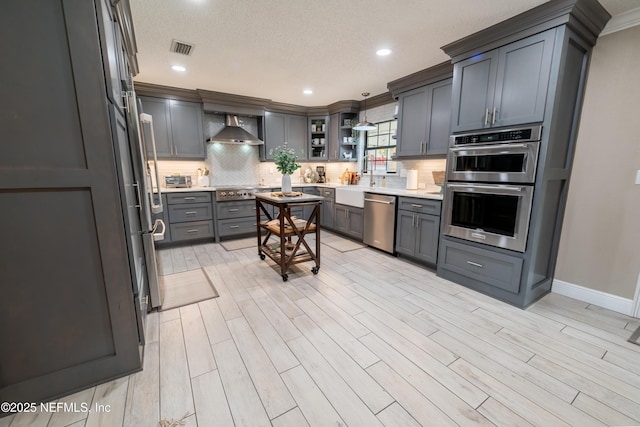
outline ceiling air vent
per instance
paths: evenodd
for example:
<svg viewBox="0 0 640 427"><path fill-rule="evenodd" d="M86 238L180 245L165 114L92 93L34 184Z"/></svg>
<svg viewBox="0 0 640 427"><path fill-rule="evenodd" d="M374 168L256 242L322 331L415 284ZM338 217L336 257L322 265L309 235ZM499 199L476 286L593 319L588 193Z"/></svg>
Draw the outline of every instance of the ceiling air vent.
<svg viewBox="0 0 640 427"><path fill-rule="evenodd" d="M188 56L191 54L194 48L194 45L176 40L172 40L170 51L176 53Z"/></svg>

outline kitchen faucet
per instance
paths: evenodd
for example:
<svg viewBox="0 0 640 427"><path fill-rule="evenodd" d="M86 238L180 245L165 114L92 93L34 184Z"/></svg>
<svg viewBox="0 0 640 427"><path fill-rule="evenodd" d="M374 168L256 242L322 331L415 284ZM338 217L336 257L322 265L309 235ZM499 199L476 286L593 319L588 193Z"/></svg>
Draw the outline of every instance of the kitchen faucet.
<svg viewBox="0 0 640 427"><path fill-rule="evenodd" d="M369 172L370 174L370 187L374 187L375 185L375 181L374 177L373 168L370 168Z"/></svg>

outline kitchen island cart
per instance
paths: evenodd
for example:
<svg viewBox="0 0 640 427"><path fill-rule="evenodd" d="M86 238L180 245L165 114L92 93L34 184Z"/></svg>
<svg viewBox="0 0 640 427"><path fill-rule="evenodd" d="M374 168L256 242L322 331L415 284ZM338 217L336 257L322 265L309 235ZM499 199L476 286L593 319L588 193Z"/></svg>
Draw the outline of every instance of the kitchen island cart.
<svg viewBox="0 0 640 427"><path fill-rule="evenodd" d="M320 267L320 209L324 197L295 192L293 193L256 193L256 214L258 255L263 261L267 256L279 265L283 282L288 280L288 271L291 266L299 263L312 261L316 264L312 269L313 274L317 274ZM311 214L306 221L291 215L292 210L307 207L312 209ZM305 237L315 234L315 250L312 250ZM272 235L278 237L280 241L270 240ZM267 220L261 220L261 212L266 216ZM272 206L273 216L268 206ZM266 229L266 234L262 234Z"/></svg>

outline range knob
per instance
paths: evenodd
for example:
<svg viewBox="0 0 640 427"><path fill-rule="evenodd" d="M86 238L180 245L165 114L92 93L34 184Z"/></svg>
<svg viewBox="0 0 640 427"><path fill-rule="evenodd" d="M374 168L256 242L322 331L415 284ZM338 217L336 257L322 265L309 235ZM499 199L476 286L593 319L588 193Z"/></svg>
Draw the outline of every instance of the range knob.
<svg viewBox="0 0 640 427"><path fill-rule="evenodd" d="M228 192L228 193L230 197L234 195L234 193L235 192L232 191Z"/></svg>

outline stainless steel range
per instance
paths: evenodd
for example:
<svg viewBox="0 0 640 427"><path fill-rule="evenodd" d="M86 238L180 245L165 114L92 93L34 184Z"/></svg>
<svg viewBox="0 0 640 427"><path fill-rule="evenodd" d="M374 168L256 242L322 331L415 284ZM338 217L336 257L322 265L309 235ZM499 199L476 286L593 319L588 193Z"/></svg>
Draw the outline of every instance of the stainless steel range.
<svg viewBox="0 0 640 427"><path fill-rule="evenodd" d="M250 186L241 186L237 187L232 187L216 188L216 201L225 201L246 200L250 200L255 199L255 193L260 191L254 187Z"/></svg>

